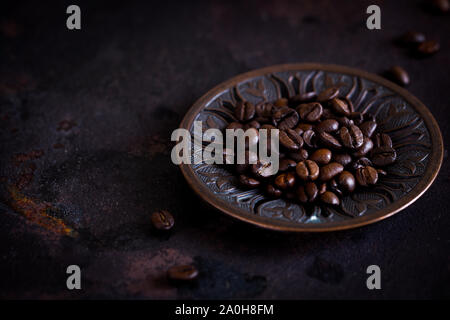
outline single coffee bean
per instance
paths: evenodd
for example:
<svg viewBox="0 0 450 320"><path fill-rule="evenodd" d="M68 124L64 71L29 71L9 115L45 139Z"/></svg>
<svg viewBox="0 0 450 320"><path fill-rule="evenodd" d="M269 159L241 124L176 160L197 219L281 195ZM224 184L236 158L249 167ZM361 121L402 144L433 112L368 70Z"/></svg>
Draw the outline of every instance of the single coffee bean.
<svg viewBox="0 0 450 320"><path fill-rule="evenodd" d="M363 143L360 148L357 149L356 152L353 153L353 156L357 157L361 157L364 156L372 150L374 145L373 144L372 140L370 138L364 137L364 139Z"/></svg>
<svg viewBox="0 0 450 320"><path fill-rule="evenodd" d="M376 134L374 142L374 146L377 147L381 147L381 146L393 148L393 144L392 141L389 135L382 133L378 133L380 134Z"/></svg>
<svg viewBox="0 0 450 320"><path fill-rule="evenodd" d="M328 133L337 131L339 127L339 123L337 120L333 119L326 119L318 124L316 127L317 132L326 132Z"/></svg>
<svg viewBox="0 0 450 320"><path fill-rule="evenodd" d="M340 189L341 190L345 192L352 192L355 190L355 186L356 184L354 175L348 171L343 171L338 175L337 179L337 183Z"/></svg>
<svg viewBox="0 0 450 320"><path fill-rule="evenodd" d="M330 101L331 108L336 112L336 113L341 115L346 116L350 115L351 111L348 102L342 99L336 98L335 98Z"/></svg>
<svg viewBox="0 0 450 320"><path fill-rule="evenodd" d="M282 193L282 191L273 185L272 184L268 184L267 186L266 184L266 192L269 196L277 198L281 197Z"/></svg>
<svg viewBox="0 0 450 320"><path fill-rule="evenodd" d="M275 178L275 186L283 190L294 187L295 182L295 174L291 172L287 172L289 173L283 173L279 175Z"/></svg>
<svg viewBox="0 0 450 320"><path fill-rule="evenodd" d="M251 102L245 101L247 102L239 101L236 106L235 111L235 115L238 120L243 121L248 121L252 119L254 117L255 113L255 107Z"/></svg>
<svg viewBox="0 0 450 320"><path fill-rule="evenodd" d="M174 218L171 213L166 210L158 210L154 212L153 212L151 216L151 221L153 226L158 230L167 230L171 229L174 225Z"/></svg>
<svg viewBox="0 0 450 320"><path fill-rule="evenodd" d="M340 204L340 201L338 197L334 193L330 191L327 191L320 196L321 201L327 204L336 206Z"/></svg>
<svg viewBox="0 0 450 320"><path fill-rule="evenodd" d="M375 166L384 166L389 165L395 162L397 156L396 153L395 149L385 146L387 147L382 146L384 147L378 147L373 149L371 153L371 157L372 161Z"/></svg>
<svg viewBox="0 0 450 320"><path fill-rule="evenodd" d="M323 181L327 181L333 178L337 175L343 171L343 166L335 161L324 166L320 169L320 180Z"/></svg>
<svg viewBox="0 0 450 320"><path fill-rule="evenodd" d="M334 137L330 134L325 132L320 132L319 135L320 141L322 142L324 146L334 149L338 149L342 148L342 146L340 142Z"/></svg>
<svg viewBox="0 0 450 320"><path fill-rule="evenodd" d="M368 137L369 138L372 136L375 131L377 127L377 125L376 121L364 121L359 127L364 136Z"/></svg>
<svg viewBox="0 0 450 320"><path fill-rule="evenodd" d="M339 94L339 88L335 87L331 87L323 91L318 95L317 100L320 102L325 102L330 100L338 96Z"/></svg>
<svg viewBox="0 0 450 320"><path fill-rule="evenodd" d="M343 145L348 148L352 149L356 149L360 147L363 143L364 142L363 137L363 135L360 129L356 125L352 125L348 128L346 127L342 127L339 132L339 135Z"/></svg>
<svg viewBox="0 0 450 320"><path fill-rule="evenodd" d="M320 119L321 115L322 117L323 108L321 104L316 102L311 103L303 104L302 104L297 107L296 109L301 119L311 122L314 122Z"/></svg>
<svg viewBox="0 0 450 320"><path fill-rule="evenodd" d="M307 160L309 155L307 150L303 149L301 149L295 152L291 152L287 154L288 157L293 160L297 162L299 162Z"/></svg>
<svg viewBox="0 0 450 320"><path fill-rule="evenodd" d="M242 173L239 177L239 182L245 187L254 188L260 185L260 181L253 178L247 176L243 174Z"/></svg>
<svg viewBox="0 0 450 320"><path fill-rule="evenodd" d="M424 34L420 32L409 31L405 33L399 38L400 45L401 44L405 46L414 47L423 42L427 39L426 38Z"/></svg>
<svg viewBox="0 0 450 320"><path fill-rule="evenodd" d="M333 161L339 163L343 166L345 167L346 166L352 162L352 158L349 154L345 153L333 153L332 158Z"/></svg>
<svg viewBox="0 0 450 320"><path fill-rule="evenodd" d="M304 142L308 147L312 148L316 147L317 141L315 132L312 130L306 130L303 134L303 138Z"/></svg>
<svg viewBox="0 0 450 320"><path fill-rule="evenodd" d="M319 175L319 168L317 164L314 161L310 160L304 160L306 161L299 162L296 167L296 172L297 174L300 178L301 179L305 181L313 181L317 179Z"/></svg>
<svg viewBox="0 0 450 320"><path fill-rule="evenodd" d="M279 132L279 140L280 144L289 150L294 151L298 150L302 147L304 142L302 137L294 130L291 129L287 129L287 130Z"/></svg>
<svg viewBox="0 0 450 320"><path fill-rule="evenodd" d="M284 130L294 128L297 124L299 120L299 116L297 112L293 109L288 108L290 109L290 112L284 116L284 118L279 122L279 126L278 126L280 130Z"/></svg>
<svg viewBox="0 0 450 320"><path fill-rule="evenodd" d="M255 106L255 111L257 116L261 118L269 120L269 116L270 118L272 115L272 111L274 108L273 104L269 103L260 103Z"/></svg>
<svg viewBox="0 0 450 320"><path fill-rule="evenodd" d="M356 171L359 168L367 166L371 166L373 165L371 161L367 158L366 157L362 157L358 159L351 164L351 168Z"/></svg>
<svg viewBox="0 0 450 320"><path fill-rule="evenodd" d="M295 167L296 167L297 162L293 160L288 158L284 158L280 160L279 165L279 171L283 172Z"/></svg>
<svg viewBox="0 0 450 320"><path fill-rule="evenodd" d="M172 267L168 269L167 274L169 280L176 281L191 281L197 278L199 273L198 270L195 266L191 265L178 265Z"/></svg>
<svg viewBox="0 0 450 320"><path fill-rule="evenodd" d="M310 160L314 161L319 164L324 165L329 163L331 159L332 155L331 151L328 149L318 149L310 156Z"/></svg>
<svg viewBox="0 0 450 320"><path fill-rule="evenodd" d="M298 187L297 192L297 196L300 202L304 203L311 202L312 202L317 198L318 194L318 189L315 183L313 182L308 182L304 185L302 185Z"/></svg>
<svg viewBox="0 0 450 320"><path fill-rule="evenodd" d="M356 181L357 181L359 185L364 186L374 185L377 181L378 179L378 175L377 170L370 166L365 166L367 167L362 167L357 169L355 173Z"/></svg>
<svg viewBox="0 0 450 320"><path fill-rule="evenodd" d="M293 104L298 103L303 103L313 101L317 96L316 92L312 91L311 92L307 92L300 94L294 96L290 99Z"/></svg>
<svg viewBox="0 0 450 320"><path fill-rule="evenodd" d="M231 124L230 122L226 128L227 129L232 129L234 130L239 129L243 129L244 126L239 122L231 122Z"/></svg>
<svg viewBox="0 0 450 320"><path fill-rule="evenodd" d="M386 75L389 79L402 86L406 86L408 85L410 81L409 76L405 69L399 66L393 66L388 70Z"/></svg>
<svg viewBox="0 0 450 320"><path fill-rule="evenodd" d="M427 40L422 43L417 47L417 51L420 55L424 57L433 55L434 54L440 49L440 45L437 41L433 40Z"/></svg>
<svg viewBox="0 0 450 320"><path fill-rule="evenodd" d="M277 107L283 107L288 106L288 101L290 101L286 98L281 98L277 99L274 103L274 105Z"/></svg>

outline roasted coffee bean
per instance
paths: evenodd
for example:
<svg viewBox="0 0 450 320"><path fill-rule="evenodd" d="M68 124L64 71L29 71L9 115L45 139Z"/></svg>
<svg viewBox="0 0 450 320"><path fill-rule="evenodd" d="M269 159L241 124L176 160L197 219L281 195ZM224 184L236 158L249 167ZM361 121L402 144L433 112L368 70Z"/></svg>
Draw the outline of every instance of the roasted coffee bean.
<svg viewBox="0 0 450 320"><path fill-rule="evenodd" d="M307 160L309 155L307 150L303 149L301 149L295 152L291 152L287 154L288 157L293 160L297 162L299 162Z"/></svg>
<svg viewBox="0 0 450 320"><path fill-rule="evenodd" d="M314 102L312 103L302 104L297 107L296 109L301 119L311 122L314 122L319 120L322 115L323 109L322 105L320 103Z"/></svg>
<svg viewBox="0 0 450 320"><path fill-rule="evenodd" d="M339 123L337 120L333 119L326 119L319 123L316 127L316 131L319 132L325 132L329 133L337 131L339 127Z"/></svg>
<svg viewBox="0 0 450 320"><path fill-rule="evenodd" d="M320 168L320 180L325 182L333 178L337 175L343 171L343 166L340 164L336 162L332 162Z"/></svg>
<svg viewBox="0 0 450 320"><path fill-rule="evenodd" d="M295 151L300 149L303 145L303 139L296 131L291 129L287 129L287 130L279 132L279 140L280 144L286 148L291 151Z"/></svg>
<svg viewBox="0 0 450 320"><path fill-rule="evenodd" d="M228 129L232 129L234 130L239 129L243 129L244 125L239 122L232 122L225 128Z"/></svg>
<svg viewBox="0 0 450 320"><path fill-rule="evenodd" d="M352 162L352 158L349 154L343 153L333 153L332 158L333 161L339 163L343 166L345 167L346 166Z"/></svg>
<svg viewBox="0 0 450 320"><path fill-rule="evenodd" d="M399 43L405 46L407 46L414 47L423 42L427 39L426 38L424 34L420 32L409 31L405 33L399 38Z"/></svg>
<svg viewBox="0 0 450 320"><path fill-rule="evenodd" d="M349 127L349 126L354 124L353 120L352 120L347 117L340 117L336 118L336 119L341 127Z"/></svg>
<svg viewBox="0 0 450 320"><path fill-rule="evenodd" d="M279 175L275 178L275 186L283 190L294 187L295 182L295 174L291 172L287 172L289 173L283 173Z"/></svg>
<svg viewBox="0 0 450 320"><path fill-rule="evenodd" d="M339 88L335 87L331 87L323 91L318 95L317 100L320 102L325 102L331 100L339 95Z"/></svg>
<svg viewBox="0 0 450 320"><path fill-rule="evenodd" d="M199 272L197 268L195 266L191 265L178 265L172 267L168 269L167 273L167 277L172 281L192 281L198 277Z"/></svg>
<svg viewBox="0 0 450 320"><path fill-rule="evenodd" d="M370 166L365 166L367 167L361 167L357 169L355 173L356 181L357 181L359 185L364 186L374 185L377 181L378 179L378 175L377 170Z"/></svg>
<svg viewBox="0 0 450 320"><path fill-rule="evenodd" d="M355 149L360 148L364 141L363 138L364 138L362 133L360 129L356 125L352 125L349 127L342 127L339 132L340 139L345 147L352 149Z"/></svg>
<svg viewBox="0 0 450 320"><path fill-rule="evenodd" d="M371 139L364 136L363 143L353 154L353 156L357 157L361 157L364 156L370 152L373 148L373 143Z"/></svg>
<svg viewBox="0 0 450 320"><path fill-rule="evenodd" d="M300 94L294 96L290 99L292 103L301 103L313 101L317 96L316 92L312 91L311 92L307 92Z"/></svg>
<svg viewBox="0 0 450 320"><path fill-rule="evenodd" d="M320 132L319 135L320 140L324 146L334 149L340 149L342 146L340 142L334 137L330 134L325 132ZM306 143L306 138L305 141Z"/></svg>
<svg viewBox="0 0 450 320"><path fill-rule="evenodd" d="M304 160L306 161L299 162L296 167L296 172L297 174L300 178L301 179L305 181L313 181L317 179L319 175L319 168L317 164L314 161L310 160Z"/></svg>
<svg viewBox="0 0 450 320"><path fill-rule="evenodd" d="M251 165L251 170L253 174L257 177L261 178L265 178L274 175L275 173L272 167L270 162L263 162L259 160L258 160L256 164Z"/></svg>
<svg viewBox="0 0 450 320"><path fill-rule="evenodd" d="M386 74L389 79L402 86L406 86L408 85L410 81L409 76L405 69L399 66L393 66L388 70Z"/></svg>
<svg viewBox="0 0 450 320"><path fill-rule="evenodd" d="M372 136L375 131L377 127L377 123L374 121L364 121L359 127L364 136L365 136L369 138Z"/></svg>
<svg viewBox="0 0 450 320"><path fill-rule="evenodd" d="M282 193L282 191L273 185L272 184L268 184L267 186L266 184L266 192L269 196L277 198L281 197Z"/></svg>
<svg viewBox="0 0 450 320"><path fill-rule="evenodd" d="M306 123L302 123L298 125L296 129L300 129L304 132L309 131L307 130L311 130L313 129L313 125L311 124Z"/></svg>
<svg viewBox="0 0 450 320"><path fill-rule="evenodd" d="M306 130L303 134L303 138L304 142L307 146L311 148L316 147L316 145L317 141L315 132L312 130Z"/></svg>
<svg viewBox="0 0 450 320"><path fill-rule="evenodd" d="M338 175L337 180L337 184L340 190L344 192L353 192L356 184L354 175L348 171L343 171Z"/></svg>
<svg viewBox="0 0 450 320"><path fill-rule="evenodd" d="M290 109L289 113L285 114L284 118L281 120L280 121L278 127L280 130L284 130L294 128L297 124L299 120L299 116L297 112L293 109L289 108Z"/></svg>
<svg viewBox="0 0 450 320"><path fill-rule="evenodd" d="M331 108L339 115L347 116L351 114L351 110L349 105L348 102L342 99L336 98L335 98L330 101Z"/></svg>
<svg viewBox="0 0 450 320"><path fill-rule="evenodd" d="M238 120L243 121L248 121L252 119L254 117L255 113L255 107L251 102L245 101L247 102L239 101L236 106L235 111L235 115Z"/></svg>
<svg viewBox="0 0 450 320"><path fill-rule="evenodd" d="M283 107L288 106L288 101L290 101L286 98L279 98L281 99L277 99L274 103L275 106L278 107Z"/></svg>
<svg viewBox="0 0 450 320"><path fill-rule="evenodd" d="M389 165L395 162L397 156L396 153L395 149L392 148L387 146L383 146L381 147L377 147L372 150L371 155L372 163L376 166L384 166Z"/></svg>
<svg viewBox="0 0 450 320"><path fill-rule="evenodd" d="M311 157L310 155L310 160L314 161L319 164L324 165L329 163L331 159L332 155L331 151L328 149L319 149L312 153Z"/></svg>
<svg viewBox="0 0 450 320"><path fill-rule="evenodd" d="M260 181L243 174L242 173L239 177L239 182L245 187L253 188L258 186L260 185Z"/></svg>
<svg viewBox="0 0 450 320"><path fill-rule="evenodd" d="M362 157L358 159L351 164L351 168L354 170L358 170L356 169L367 166L371 166L373 165L371 161L367 158L366 157Z"/></svg>
<svg viewBox="0 0 450 320"><path fill-rule="evenodd" d="M291 159L287 158L284 158L280 160L279 165L279 171L283 172L295 167L296 167L297 163L297 162Z"/></svg>
<svg viewBox="0 0 450 320"><path fill-rule="evenodd" d="M255 106L255 111L257 116L268 120L272 115L272 111L274 108L273 104L269 103L260 103Z"/></svg>
<svg viewBox="0 0 450 320"><path fill-rule="evenodd" d="M433 40L427 40L429 41L425 41L418 46L417 50L418 54L425 57L428 56L435 54L440 49L440 45L437 41Z"/></svg>
<svg viewBox="0 0 450 320"><path fill-rule="evenodd" d="M337 195L330 191L326 191L320 196L320 200L325 203L327 204L336 206L340 204L340 201Z"/></svg>
<svg viewBox="0 0 450 320"><path fill-rule="evenodd" d="M171 213L166 210L158 210L154 212L153 212L151 216L151 221L153 226L158 230L167 230L171 229L174 225L174 218Z"/></svg>
<svg viewBox="0 0 450 320"><path fill-rule="evenodd" d="M378 134L376 134L374 142L374 146L377 147L385 146L386 147L391 147L392 149L393 144L391 139L389 135L382 133Z"/></svg>
<svg viewBox="0 0 450 320"><path fill-rule="evenodd" d="M318 195L318 191L319 191L315 183L313 182L308 182L304 185L302 185L298 187L297 192L297 196L299 201L303 203L313 202L317 197Z"/></svg>

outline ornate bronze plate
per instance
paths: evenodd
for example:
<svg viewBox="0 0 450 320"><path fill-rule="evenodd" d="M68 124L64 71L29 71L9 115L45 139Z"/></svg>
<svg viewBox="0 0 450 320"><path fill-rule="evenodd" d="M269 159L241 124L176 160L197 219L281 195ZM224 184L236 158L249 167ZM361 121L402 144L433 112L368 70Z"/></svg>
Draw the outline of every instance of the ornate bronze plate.
<svg viewBox="0 0 450 320"><path fill-rule="evenodd" d="M222 83L205 94L189 109L180 126L193 132L193 122L200 119L206 127L223 129L232 120L233 108L238 99L248 100L256 103L262 100L272 101L282 96L290 96L312 90L320 92L330 86L339 86L341 91L352 101L357 111L369 112L375 115L379 124L378 131L390 134L398 154L396 162L387 168L388 175L382 178L374 188L358 191L344 198L339 208L326 212L319 206L306 209L302 205L280 199L275 200L268 198L258 190L244 190L240 188L235 177L221 166L204 164L180 165L181 169L188 183L201 198L224 213L244 221L266 228L284 231L313 232L339 230L357 227L375 222L393 215L411 204L425 192L437 175L443 159L443 145L441 133L435 120L427 108L416 98L406 90L379 76L355 69L341 66L309 63L280 65L260 69L242 74Z"/></svg>

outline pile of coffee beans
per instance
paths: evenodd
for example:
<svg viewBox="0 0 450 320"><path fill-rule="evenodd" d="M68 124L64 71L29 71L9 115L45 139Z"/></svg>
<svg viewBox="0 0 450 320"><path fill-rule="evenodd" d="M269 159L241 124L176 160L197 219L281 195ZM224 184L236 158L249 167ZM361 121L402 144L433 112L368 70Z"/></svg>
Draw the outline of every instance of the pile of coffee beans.
<svg viewBox="0 0 450 320"><path fill-rule="evenodd" d="M343 196L353 192L359 188L367 188L376 184L380 175L387 175L382 168L393 163L397 156L389 135L377 132L377 122L374 116L354 111L351 100L340 95L339 87L331 87L318 94L309 92L289 98L282 98L272 102L262 102L255 105L248 101L240 101L235 108L236 121L229 124L226 129L251 129L259 133L258 129L279 129L280 156L279 171L274 174L266 169L267 165L260 163L257 155L247 150L244 164L235 164L234 168L241 185L247 188L262 188L267 195L276 198L283 198L304 203L315 203L320 202L330 205L339 205ZM249 164L253 160L257 160L255 164Z"/></svg>

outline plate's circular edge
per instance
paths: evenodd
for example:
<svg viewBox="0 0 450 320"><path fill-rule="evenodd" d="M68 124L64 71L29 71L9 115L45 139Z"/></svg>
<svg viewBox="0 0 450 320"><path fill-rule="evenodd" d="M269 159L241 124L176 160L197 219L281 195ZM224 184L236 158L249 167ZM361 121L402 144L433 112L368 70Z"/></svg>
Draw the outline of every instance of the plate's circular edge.
<svg viewBox="0 0 450 320"><path fill-rule="evenodd" d="M267 229L290 232L320 232L335 231L355 228L374 223L389 217L397 213L413 203L428 189L436 178L442 164L444 151L442 135L436 120L425 105L408 91L386 79L374 74L358 69L339 65L315 63L299 63L276 65L254 70L240 74L221 83L210 90L197 100L190 108L184 117L179 127L189 130L190 126L196 115L201 109L204 103L223 92L227 88L246 79L264 75L268 73L288 71L293 69L304 70L321 70L331 72L348 74L362 77L386 87L402 96L421 116L431 136L431 149L430 158L425 173L417 185L404 197L373 214L366 216L357 217L351 220L346 220L337 222L295 226L290 222L253 215L240 208L231 207L228 202L215 196L209 197L210 190L200 183L193 183L198 180L189 164L183 164L179 166L187 182L197 195L218 210L239 220Z"/></svg>

